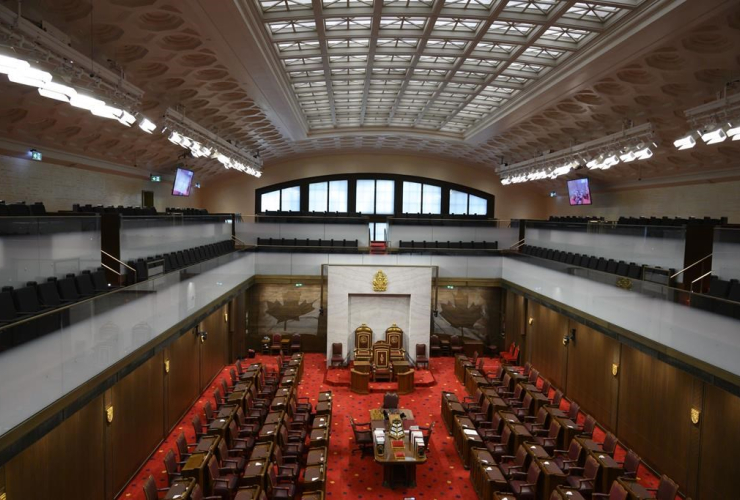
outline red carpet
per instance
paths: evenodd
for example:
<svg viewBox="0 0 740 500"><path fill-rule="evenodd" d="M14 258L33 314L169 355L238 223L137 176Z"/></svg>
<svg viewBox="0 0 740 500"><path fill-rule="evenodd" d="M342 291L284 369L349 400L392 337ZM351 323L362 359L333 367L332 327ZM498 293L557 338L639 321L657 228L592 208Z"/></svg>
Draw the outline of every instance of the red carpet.
<svg viewBox="0 0 740 500"><path fill-rule="evenodd" d="M337 499L400 499L412 496L417 498L473 500L477 498L469 478L469 471L465 470L455 448L452 437L448 436L441 418L441 391L455 392L461 400L467 394L454 375L454 358L434 358L431 363L431 372L437 384L431 387L419 387L414 394L400 396L400 406L412 410L418 425L437 423L431 440L428 461L417 469L417 487L409 490L391 490L382 487L382 467L374 462L371 456L360 458L360 453L350 454L353 446L352 433L348 418L351 414L357 421L369 421L369 409L381 407L383 393L374 393L367 396L352 394L346 386L332 386L325 384L326 363L324 354L306 354L304 376L298 395L309 397L314 403L319 390L333 390L334 402L327 474L326 496ZM126 487L119 499L144 500L142 484L150 474L154 476L160 489L168 485L162 461L163 454L170 448L176 451L174 439L183 430L189 443L195 440L190 420L195 412L202 412L202 405L206 398L212 399L211 393L215 385L211 385L166 440ZM639 472L640 482L649 487L657 487L658 479L642 466ZM256 360L271 366L276 364L275 357L258 355ZM604 433L597 429L593 439L600 442L604 440ZM625 450L620 447L614 457L620 461L624 458ZM493 368L498 362L494 360L486 360L486 368ZM227 366L218 377L229 377ZM577 422L582 423L585 417L581 412ZM569 404L564 401L561 407L567 410Z"/></svg>

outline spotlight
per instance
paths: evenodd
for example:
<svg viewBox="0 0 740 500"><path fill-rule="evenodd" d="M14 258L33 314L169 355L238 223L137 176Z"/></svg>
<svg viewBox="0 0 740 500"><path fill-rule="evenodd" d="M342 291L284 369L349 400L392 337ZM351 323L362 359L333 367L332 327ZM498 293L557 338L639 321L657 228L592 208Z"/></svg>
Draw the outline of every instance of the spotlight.
<svg viewBox="0 0 740 500"><path fill-rule="evenodd" d="M734 141L740 140L740 120L733 123L728 123L728 128L727 135Z"/></svg>
<svg viewBox="0 0 740 500"><path fill-rule="evenodd" d="M653 153L650 147L646 147L636 150L635 155L636 159L641 160L647 159L653 156Z"/></svg>
<svg viewBox="0 0 740 500"><path fill-rule="evenodd" d="M674 142L674 146L679 150L683 150L693 148L696 144L696 140L698 137L698 133L693 132L675 141Z"/></svg>
<svg viewBox="0 0 740 500"><path fill-rule="evenodd" d="M549 194L550 197L552 198L556 197L556 193L555 191L551 191Z"/></svg>
<svg viewBox="0 0 740 500"><path fill-rule="evenodd" d="M139 125L140 129L147 133L151 134L155 129L156 131L156 124L155 124L145 117L144 118L143 117L139 123Z"/></svg>
<svg viewBox="0 0 740 500"><path fill-rule="evenodd" d="M706 130L701 133L701 139L708 145L710 145L722 142L727 139L727 135L722 127L716 125L706 129Z"/></svg>
<svg viewBox="0 0 740 500"><path fill-rule="evenodd" d="M31 156L31 159L37 161L42 161L42 153L39 151L35 149L31 149L29 152Z"/></svg>

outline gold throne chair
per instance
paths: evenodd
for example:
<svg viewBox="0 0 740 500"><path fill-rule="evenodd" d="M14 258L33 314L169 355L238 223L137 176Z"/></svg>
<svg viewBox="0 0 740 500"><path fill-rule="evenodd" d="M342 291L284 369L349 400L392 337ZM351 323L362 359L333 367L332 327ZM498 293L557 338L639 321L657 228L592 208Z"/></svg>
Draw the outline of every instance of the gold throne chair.
<svg viewBox="0 0 740 500"><path fill-rule="evenodd" d="M403 347L403 331L395 323L385 331L385 338L390 347L390 355L392 361L403 361L406 359L405 355L405 351Z"/></svg>
<svg viewBox="0 0 740 500"><path fill-rule="evenodd" d="M355 361L370 361L372 357L372 329L364 323L355 330L355 342L354 357Z"/></svg>

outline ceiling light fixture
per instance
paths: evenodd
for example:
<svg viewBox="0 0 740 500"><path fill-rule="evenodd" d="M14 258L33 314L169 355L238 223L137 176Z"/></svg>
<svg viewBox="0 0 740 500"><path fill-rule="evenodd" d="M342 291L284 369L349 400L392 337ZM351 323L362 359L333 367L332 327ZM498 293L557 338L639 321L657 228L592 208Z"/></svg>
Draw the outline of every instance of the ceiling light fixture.
<svg viewBox="0 0 740 500"><path fill-rule="evenodd" d="M255 156L239 147L204 128L175 111L168 108L165 114L165 122L166 128L172 131L168 139L175 144L190 150L193 156L197 158L210 158L219 161L225 168L237 170L259 178L262 174L262 161L259 156Z"/></svg>
<svg viewBox="0 0 740 500"><path fill-rule="evenodd" d="M632 127L611 135L596 140L573 146L567 149L550 153L525 161L510 165L502 164L498 167L497 172L500 176L502 185L507 185L548 178L553 179L566 174L584 164L587 168L605 170L620 163L647 159L652 157L653 152L649 144L656 148L656 144L652 142L653 130L652 125L648 123L636 127Z"/></svg>
<svg viewBox="0 0 740 500"><path fill-rule="evenodd" d="M727 85L725 85L718 98L711 102L683 111L691 127L696 130L674 141L674 146L680 150L690 149L696 145L699 138L707 145L717 144L725 141L729 137L733 140L740 140L740 92L727 97Z"/></svg>
<svg viewBox="0 0 740 500"><path fill-rule="evenodd" d="M154 123L145 117L143 117L139 122L139 128L145 132L151 134L158 127Z"/></svg>

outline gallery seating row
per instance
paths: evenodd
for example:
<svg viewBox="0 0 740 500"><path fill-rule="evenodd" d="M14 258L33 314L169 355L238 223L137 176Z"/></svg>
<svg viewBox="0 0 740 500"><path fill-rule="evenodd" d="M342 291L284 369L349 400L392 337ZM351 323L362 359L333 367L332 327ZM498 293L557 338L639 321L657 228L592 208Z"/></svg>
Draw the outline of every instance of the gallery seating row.
<svg viewBox="0 0 740 500"><path fill-rule="evenodd" d="M395 216L389 219L389 223L393 225L436 226L469 227L489 227L497 225L496 219L491 219L484 215L459 215L419 214L404 213Z"/></svg>
<svg viewBox="0 0 740 500"><path fill-rule="evenodd" d="M498 242L478 241L408 241L400 240L398 249L399 253L444 254L453 254L457 251L466 255L481 254L485 255L492 250L498 250Z"/></svg>
<svg viewBox="0 0 740 500"><path fill-rule="evenodd" d="M587 223L595 221L599 221L600 222L604 221L604 217L590 216L550 216L548 220L549 222L568 223Z"/></svg>
<svg viewBox="0 0 740 500"><path fill-rule="evenodd" d="M76 275L72 273L62 278L50 277L44 282L28 281L25 286L18 288L7 286L0 291L0 328L25 320L30 320L0 331L0 351L14 347L57 330L69 323L69 310L53 312L55 310L112 290L102 267L92 271L88 270ZM45 315L34 320L34 316Z"/></svg>
<svg viewBox="0 0 740 500"><path fill-rule="evenodd" d="M4 201L0 199L0 217L5 216L13 217L24 216L41 216L46 215L46 210L44 204L41 202L35 202L27 205L25 201L8 204Z"/></svg>
<svg viewBox="0 0 740 500"><path fill-rule="evenodd" d="M584 415L583 424L578 424L580 408L577 402L565 400L562 391L553 388L548 380L539 376L539 372L528 363L524 367L503 365L490 372L483 372L481 364L460 355L456 359L455 373L472 396L459 401L454 393L442 392L442 416L448 431L454 438L455 445L465 468L469 469L474 488L481 499L500 498L511 493L518 499L554 499L605 498L625 500L629 494L636 498L651 498L650 490L638 481L638 468L645 465L634 451L624 448L626 458L620 463L614 458L619 442L615 435L607 431L590 415ZM678 490L676 483L664 475L656 492L658 500L674 500ZM602 442L594 441L596 428L606 435Z"/></svg>
<svg viewBox="0 0 740 500"><path fill-rule="evenodd" d="M735 318L740 319L740 283L737 279L725 280L721 279L717 276L712 276L709 291L704 295L694 293L691 297L691 306ZM708 296L723 300L713 300L706 297Z"/></svg>
<svg viewBox="0 0 740 500"><path fill-rule="evenodd" d="M659 282L663 284L669 284L669 277L675 274L675 269L665 269L655 266L644 266L632 262L628 264L624 261L617 261L589 255L562 251L548 248L526 245L522 245L519 250L523 254L576 266L625 277L632 279L645 279L649 277L651 281Z"/></svg>
<svg viewBox="0 0 740 500"><path fill-rule="evenodd" d="M265 211L258 214L256 221L263 223L295 223L318 224L368 224L368 217L361 213L343 212L310 212L288 211Z"/></svg>
<svg viewBox="0 0 740 500"><path fill-rule="evenodd" d="M344 239L340 240L328 239L281 238L257 238L258 249L271 252L292 252L297 250L304 253L359 253L358 239L350 240Z"/></svg>
<svg viewBox="0 0 740 500"><path fill-rule="evenodd" d="M166 207L166 213L169 214L173 213L177 214L188 215L208 215L208 210L203 208L186 208L170 207Z"/></svg>
<svg viewBox="0 0 740 500"><path fill-rule="evenodd" d="M160 267L160 272L156 274L166 273L187 267L234 251L235 245L234 240L226 240L220 242L211 244L168 253L151 257L128 261L125 275L126 277L126 284L129 285L150 279L150 269L153 267Z"/></svg>
<svg viewBox="0 0 740 500"><path fill-rule="evenodd" d="M726 225L728 222L728 217L713 218L708 216L700 217L669 217L665 216L661 217L643 217L645 216L636 217L620 216L616 221L617 225L661 226L683 226L691 224L712 225ZM604 217L576 216L550 216L548 222L567 223L574 223L583 224L591 222L607 222Z"/></svg>
<svg viewBox="0 0 740 500"><path fill-rule="evenodd" d="M156 208L152 207L113 206L109 206L85 204L73 204L72 211L75 213L83 213L108 214L113 213L130 216L157 215L157 212Z"/></svg>

